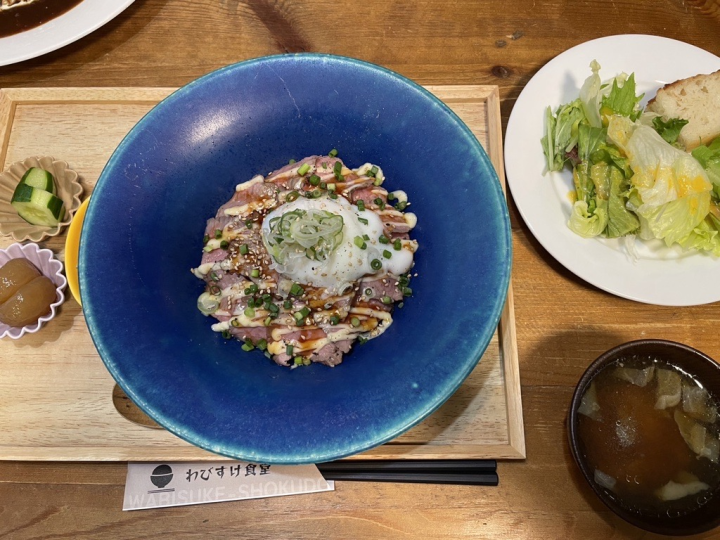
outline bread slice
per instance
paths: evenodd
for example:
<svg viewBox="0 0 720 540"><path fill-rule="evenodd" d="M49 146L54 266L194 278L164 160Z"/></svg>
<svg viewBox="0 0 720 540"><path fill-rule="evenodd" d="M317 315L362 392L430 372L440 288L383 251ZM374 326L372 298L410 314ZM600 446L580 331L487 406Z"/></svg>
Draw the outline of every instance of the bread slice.
<svg viewBox="0 0 720 540"><path fill-rule="evenodd" d="M666 85L658 91L656 96L648 104L646 110L659 114L666 120L673 118L680 118L688 121L681 131L678 141L689 151L702 144L709 144L715 137L720 136L720 70L707 75L701 74Z"/></svg>

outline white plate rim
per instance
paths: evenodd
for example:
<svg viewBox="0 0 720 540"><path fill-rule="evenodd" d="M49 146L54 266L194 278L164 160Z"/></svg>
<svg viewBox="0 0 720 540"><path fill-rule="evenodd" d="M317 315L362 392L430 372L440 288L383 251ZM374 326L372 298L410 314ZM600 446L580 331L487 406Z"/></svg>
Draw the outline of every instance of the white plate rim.
<svg viewBox="0 0 720 540"><path fill-rule="evenodd" d="M588 64L595 58L602 67L600 74L604 81L622 71L635 73L639 91L645 91L644 102L654 96L658 88L673 81L700 73L709 73L720 69L720 58L698 47L665 37L636 34L626 34L600 38L580 44L562 53L543 66L531 79L520 94L511 113L505 137L505 160L507 181L520 214L537 240L554 258L574 274L591 284L614 295L643 303L672 306L700 305L720 300L720 281L716 278L720 265L718 258L700 254L678 256L678 251L664 249L643 253L635 263L611 241L596 239L583 239L569 230L566 224L571 205L569 199L561 195L569 193L571 184L570 175L555 173L542 176L544 158L540 142L543 130L543 112L547 106L556 107L577 97L582 82L591 72Z"/></svg>
<svg viewBox="0 0 720 540"><path fill-rule="evenodd" d="M60 16L42 25L14 35L0 38L0 66L9 65L38 57L61 48L82 38L109 22L132 4L135 0L83 0L79 4Z"/></svg>

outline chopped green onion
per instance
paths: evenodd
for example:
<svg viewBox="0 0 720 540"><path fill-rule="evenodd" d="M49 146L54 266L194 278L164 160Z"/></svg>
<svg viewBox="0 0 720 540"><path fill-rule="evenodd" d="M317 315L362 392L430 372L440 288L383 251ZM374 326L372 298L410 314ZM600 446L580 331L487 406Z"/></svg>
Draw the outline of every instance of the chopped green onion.
<svg viewBox="0 0 720 540"><path fill-rule="evenodd" d="M379 172L379 168L376 166L374 164L370 170L370 174L371 172L372 176L374 176Z"/></svg>
<svg viewBox="0 0 720 540"><path fill-rule="evenodd" d="M370 238L369 237L367 234L363 234L363 236L362 236L364 240L369 241Z"/></svg>
<svg viewBox="0 0 720 540"><path fill-rule="evenodd" d="M311 198L319 198L322 196L322 192L319 190L315 190L311 192Z"/></svg>
<svg viewBox="0 0 720 540"><path fill-rule="evenodd" d="M304 290L299 284L295 283L294 283L291 288L290 290L290 294L294 296L298 296L302 295L305 291Z"/></svg>
<svg viewBox="0 0 720 540"><path fill-rule="evenodd" d="M286 202L292 202L298 199L299 195L300 195L298 191L291 191L286 197Z"/></svg>
<svg viewBox="0 0 720 540"><path fill-rule="evenodd" d="M217 273L213 271L213 272L210 273L210 278L214 281L219 281L220 279L220 278Z"/></svg>
<svg viewBox="0 0 720 540"><path fill-rule="evenodd" d="M342 174L342 164L339 160L334 164L333 171L335 176L337 180L341 182L345 180Z"/></svg>
<svg viewBox="0 0 720 540"><path fill-rule="evenodd" d="M269 303L267 306L268 311L269 311L272 313L277 313L279 312L279 308L276 304L272 303Z"/></svg>
<svg viewBox="0 0 720 540"><path fill-rule="evenodd" d="M389 240L387 236L381 235L379 238L379 242L383 244L388 244L389 242Z"/></svg>
<svg viewBox="0 0 720 540"><path fill-rule="evenodd" d="M357 340L358 342L358 344L363 345L363 344L367 343L368 340L369 339L363 336L359 336Z"/></svg>
<svg viewBox="0 0 720 540"><path fill-rule="evenodd" d="M380 178L376 178L376 179L373 183L374 186L381 186L383 182L384 181Z"/></svg>
<svg viewBox="0 0 720 540"><path fill-rule="evenodd" d="M287 344L286 347L286 354L291 357L293 356L293 354L294 346L291 344Z"/></svg>
<svg viewBox="0 0 720 540"><path fill-rule="evenodd" d="M222 230L220 229L216 229L215 232L215 237L216 239L220 239L222 236Z"/></svg>
<svg viewBox="0 0 720 540"><path fill-rule="evenodd" d="M249 248L247 244L242 244L240 247L239 251L241 255L247 255L249 251Z"/></svg>
<svg viewBox="0 0 720 540"><path fill-rule="evenodd" d="M256 268L251 271L251 276L252 278L256 278L260 277L260 270Z"/></svg>
<svg viewBox="0 0 720 540"><path fill-rule="evenodd" d="M378 259L373 259L371 262L371 268L374 270L379 270L382 266L382 262Z"/></svg>
<svg viewBox="0 0 720 540"><path fill-rule="evenodd" d="M335 325L339 324L340 320L340 317L337 315L332 315L329 320L329 321L331 325Z"/></svg>
<svg viewBox="0 0 720 540"><path fill-rule="evenodd" d="M249 340L246 340L241 348L245 351L247 352L252 351L255 347L251 340L247 339Z"/></svg>
<svg viewBox="0 0 720 540"><path fill-rule="evenodd" d="M294 159L290 159L288 163L288 164L292 164L296 163L296 160Z"/></svg>
<svg viewBox="0 0 720 540"><path fill-rule="evenodd" d="M399 285L404 286L408 285L410 280L408 276L406 275L401 275L399 278Z"/></svg>
<svg viewBox="0 0 720 540"><path fill-rule="evenodd" d="M363 200L361 199L356 202L356 204L357 206L360 211L364 211L365 209L365 204Z"/></svg>
<svg viewBox="0 0 720 540"><path fill-rule="evenodd" d="M336 184L334 183L329 183L331 184L327 184L327 189L330 191L335 191L336 189Z"/></svg>
<svg viewBox="0 0 720 540"><path fill-rule="evenodd" d="M392 254L391 252L387 250L383 250L383 257L389 259L391 258Z"/></svg>
<svg viewBox="0 0 720 540"><path fill-rule="evenodd" d="M325 182L321 182L319 185L320 188L324 190L327 189L327 184Z"/></svg>
<svg viewBox="0 0 720 540"><path fill-rule="evenodd" d="M301 314L300 312L295 312L293 315L294 319L298 322L302 321L304 318Z"/></svg>
<svg viewBox="0 0 720 540"><path fill-rule="evenodd" d="M310 165L308 163L304 163L297 171L300 176L304 176L310 169Z"/></svg>
<svg viewBox="0 0 720 540"><path fill-rule="evenodd" d="M223 330L222 333L222 337L226 339L230 339L232 336L232 334L227 330Z"/></svg>
<svg viewBox="0 0 720 540"><path fill-rule="evenodd" d="M257 342L256 346L259 350L264 351L267 349L267 341L266 339L262 339Z"/></svg>
<svg viewBox="0 0 720 540"><path fill-rule="evenodd" d="M360 320L356 317L352 317L351 319L351 323L353 327L359 327L360 325Z"/></svg>
<svg viewBox="0 0 720 540"><path fill-rule="evenodd" d="M378 197L374 199L374 203L382 210L385 208L386 204L380 197Z"/></svg>
<svg viewBox="0 0 720 540"><path fill-rule="evenodd" d="M371 288L366 288L364 292L365 292L365 295L369 297L372 296L373 292L373 289Z"/></svg>
<svg viewBox="0 0 720 540"><path fill-rule="evenodd" d="M259 288L257 284L253 283L245 290L246 294L253 294L258 292Z"/></svg>
<svg viewBox="0 0 720 540"><path fill-rule="evenodd" d="M289 300L285 300L283 304L283 307L288 310L292 308L292 302Z"/></svg>
<svg viewBox="0 0 720 540"><path fill-rule="evenodd" d="M367 248L367 245L363 238L357 235L354 239L354 244L358 247L363 250Z"/></svg>
<svg viewBox="0 0 720 540"><path fill-rule="evenodd" d="M338 197L338 195L334 192L330 192L329 195L330 198L333 199L337 199Z"/></svg>
<svg viewBox="0 0 720 540"><path fill-rule="evenodd" d="M203 243L204 245L208 243L209 239L209 235L205 235L203 238Z"/></svg>
<svg viewBox="0 0 720 540"><path fill-rule="evenodd" d="M395 199L395 195L391 192L390 191L387 195L387 200L391 201Z"/></svg>
<svg viewBox="0 0 720 540"><path fill-rule="evenodd" d="M402 243L400 239L396 239L393 244L394 249L398 251L401 250L402 246Z"/></svg>
<svg viewBox="0 0 720 540"><path fill-rule="evenodd" d="M229 246L229 242L225 240L222 240L220 244L221 249L227 250L227 249Z"/></svg>
<svg viewBox="0 0 720 540"><path fill-rule="evenodd" d="M337 149L332 149L328 154L329 157L335 157L339 154L338 153Z"/></svg>
<svg viewBox="0 0 720 540"><path fill-rule="evenodd" d="M383 296L381 299L382 303L388 305L388 304L392 304L393 302L392 298L388 296Z"/></svg>
<svg viewBox="0 0 720 540"><path fill-rule="evenodd" d="M236 327L241 327L241 324L239 320L235 318L233 318L230 322L231 326Z"/></svg>
<svg viewBox="0 0 720 540"><path fill-rule="evenodd" d="M402 211L406 208L408 204L407 201L400 201L395 207L397 210Z"/></svg>
<svg viewBox="0 0 720 540"><path fill-rule="evenodd" d="M272 317L268 316L264 321L264 326L270 326L270 325L272 322Z"/></svg>
<svg viewBox="0 0 720 540"><path fill-rule="evenodd" d="M216 285L214 284L209 287L209 292L213 295L219 295L221 291L219 287Z"/></svg>
<svg viewBox="0 0 720 540"><path fill-rule="evenodd" d="M299 313L303 319L307 318L311 311L310 308L306 307L305 307L301 309Z"/></svg>
<svg viewBox="0 0 720 540"><path fill-rule="evenodd" d="M255 315L255 310L251 307L247 307L244 311L244 315L249 318L253 318Z"/></svg>
<svg viewBox="0 0 720 540"><path fill-rule="evenodd" d="M402 291L403 296L411 296L413 292L412 288L408 287L404 287L403 286Z"/></svg>
<svg viewBox="0 0 720 540"><path fill-rule="evenodd" d="M319 184L321 180L320 177L314 174L312 175L311 175L309 179L309 183L314 186L320 185Z"/></svg>
<svg viewBox="0 0 720 540"><path fill-rule="evenodd" d="M247 228L248 229L252 229L253 223L253 221L251 220L247 220L246 219L245 224Z"/></svg>
<svg viewBox="0 0 720 540"><path fill-rule="evenodd" d="M294 358L294 364L297 365L302 365L303 363L303 358L300 356Z"/></svg>
<svg viewBox="0 0 720 540"><path fill-rule="evenodd" d="M358 218L358 221L366 225L370 224L369 223L367 219L363 218Z"/></svg>
<svg viewBox="0 0 720 540"><path fill-rule="evenodd" d="M310 358L306 357L303 357L302 362L304 366L308 366L311 365L312 362L311 362Z"/></svg>
<svg viewBox="0 0 720 540"><path fill-rule="evenodd" d="M401 302L397 304L397 307L401 309L404 307L404 302Z"/></svg>

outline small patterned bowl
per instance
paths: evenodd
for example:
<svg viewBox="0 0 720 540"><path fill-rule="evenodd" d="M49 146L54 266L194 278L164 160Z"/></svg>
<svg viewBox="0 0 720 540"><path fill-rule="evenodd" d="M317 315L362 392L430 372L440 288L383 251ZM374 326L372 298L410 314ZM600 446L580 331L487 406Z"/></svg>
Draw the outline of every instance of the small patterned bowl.
<svg viewBox="0 0 720 540"><path fill-rule="evenodd" d="M37 242L49 237L58 235L63 228L69 224L80 205L80 196L83 190L79 180L78 173L71 169L67 162L56 160L51 157L30 157L21 162L14 163L6 170L0 174L0 234L12 237L14 241L19 242L27 240ZM32 167L38 167L50 172L55 178L58 197L63 201L65 208L65 217L56 227L39 226L30 224L20 217L10 203L14 190L27 170Z"/></svg>
<svg viewBox="0 0 720 540"><path fill-rule="evenodd" d="M18 339L26 333L35 333L47 322L54 318L58 308L65 298L63 291L68 282L62 272L63 264L55 258L52 251L48 249L40 249L38 245L31 243L23 245L16 243L5 249L0 249L0 267L12 259L19 258L26 258L31 262L47 277L56 285L56 301L51 304L51 310L49 314L39 318L36 323L19 328L0 323L0 338L9 337L13 339Z"/></svg>

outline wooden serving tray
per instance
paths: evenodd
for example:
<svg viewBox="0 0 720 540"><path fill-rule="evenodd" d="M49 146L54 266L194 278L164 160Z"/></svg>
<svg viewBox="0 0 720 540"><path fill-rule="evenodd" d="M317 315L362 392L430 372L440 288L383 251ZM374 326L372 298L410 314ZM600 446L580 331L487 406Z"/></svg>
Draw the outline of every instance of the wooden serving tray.
<svg viewBox="0 0 720 540"><path fill-rule="evenodd" d="M20 340L1 339L0 347L0 460L144 461L217 460L218 456L189 444L165 430L143 426L143 416L120 391L98 355L89 334L79 305L66 289L67 298L57 317L35 334L25 335ZM30 156L47 155L67 161L80 175L87 197L116 146L143 115L174 90L169 88L42 88L0 90L0 165L3 169ZM512 290L511 286L498 330L479 364L459 390L430 418L391 442L354 458L388 459L392 458L455 459L469 458L524 459L525 450ZM498 88L494 86L431 86L427 88L451 107L468 125L486 149L504 185L504 173ZM43 243L64 260L65 232ZM2 249L13 243L10 237L0 238Z"/></svg>

